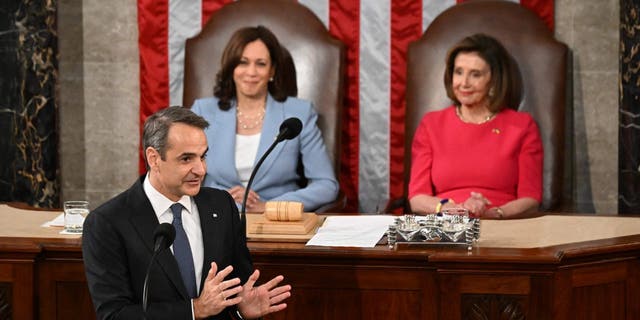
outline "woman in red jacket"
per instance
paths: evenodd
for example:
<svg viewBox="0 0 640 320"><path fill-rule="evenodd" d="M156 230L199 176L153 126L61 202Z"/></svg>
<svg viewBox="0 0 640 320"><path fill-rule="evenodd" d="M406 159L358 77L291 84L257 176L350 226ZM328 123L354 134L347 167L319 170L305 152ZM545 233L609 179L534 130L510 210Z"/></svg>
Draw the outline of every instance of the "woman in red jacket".
<svg viewBox="0 0 640 320"><path fill-rule="evenodd" d="M505 105L511 82L509 55L497 40L484 34L476 34L463 39L450 50L447 56L444 80L448 97L453 101L453 105L443 110L427 113L422 120L415 134L412 146L412 164L409 188L409 199L413 211L419 213L434 213L448 207L466 207L473 216L493 218L509 218L520 217L537 211L542 195L542 172L543 150L537 125L530 114L516 111Z"/></svg>

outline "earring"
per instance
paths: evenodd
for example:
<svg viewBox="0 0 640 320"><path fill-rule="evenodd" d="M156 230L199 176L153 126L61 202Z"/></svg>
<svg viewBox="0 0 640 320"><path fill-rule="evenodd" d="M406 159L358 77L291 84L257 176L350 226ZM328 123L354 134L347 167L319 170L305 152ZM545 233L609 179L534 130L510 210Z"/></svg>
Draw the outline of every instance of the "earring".
<svg viewBox="0 0 640 320"><path fill-rule="evenodd" d="M494 95L494 89L493 87L489 89L488 95L489 97L493 97Z"/></svg>
<svg viewBox="0 0 640 320"><path fill-rule="evenodd" d="M273 76L272 78L271 76L269 79L270 82L273 82L274 80Z"/></svg>

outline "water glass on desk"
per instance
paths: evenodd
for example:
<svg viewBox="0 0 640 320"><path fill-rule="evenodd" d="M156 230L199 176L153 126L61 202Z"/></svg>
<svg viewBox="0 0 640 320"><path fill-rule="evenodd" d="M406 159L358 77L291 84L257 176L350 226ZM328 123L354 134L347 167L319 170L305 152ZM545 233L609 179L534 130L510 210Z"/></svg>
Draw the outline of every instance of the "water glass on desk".
<svg viewBox="0 0 640 320"><path fill-rule="evenodd" d="M65 201L63 206L64 210L64 231L70 233L82 233L83 229L83 224L86 217L89 213L89 205L88 201Z"/></svg>

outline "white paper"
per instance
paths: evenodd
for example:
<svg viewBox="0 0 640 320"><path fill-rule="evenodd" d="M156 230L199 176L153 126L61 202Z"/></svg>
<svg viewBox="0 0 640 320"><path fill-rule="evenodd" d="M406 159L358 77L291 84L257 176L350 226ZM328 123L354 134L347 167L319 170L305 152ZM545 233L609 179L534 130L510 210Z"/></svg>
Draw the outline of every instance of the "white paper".
<svg viewBox="0 0 640 320"><path fill-rule="evenodd" d="M57 217L50 221L46 222L41 225L43 227L64 227L64 213L59 214Z"/></svg>
<svg viewBox="0 0 640 320"><path fill-rule="evenodd" d="M394 222L395 216L385 215L362 215L358 216L333 216L327 217L324 223L318 230L315 236L308 241L306 245L325 246L352 247L374 247L377 243L384 235L388 228L388 226Z"/></svg>
<svg viewBox="0 0 640 320"><path fill-rule="evenodd" d="M70 235L82 235L82 232L71 232L67 231L64 229L60 231L59 234Z"/></svg>

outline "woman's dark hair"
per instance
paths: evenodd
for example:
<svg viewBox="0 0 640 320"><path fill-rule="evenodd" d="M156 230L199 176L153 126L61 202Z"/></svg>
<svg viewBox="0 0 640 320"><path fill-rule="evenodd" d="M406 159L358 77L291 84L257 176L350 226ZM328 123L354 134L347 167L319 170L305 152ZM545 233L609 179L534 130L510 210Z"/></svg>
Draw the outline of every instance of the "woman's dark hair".
<svg viewBox="0 0 640 320"><path fill-rule="evenodd" d="M444 82L448 97L459 107L460 103L454 94L452 82L455 65L455 59L459 53L477 53L489 66L491 73L491 77L489 85L491 94L489 94L489 110L493 112L497 112L504 108L507 101L510 101L509 96L513 86L512 79L510 55L499 41L492 37L485 34L478 33L467 37L461 40L449 50L446 60L446 68L444 76Z"/></svg>
<svg viewBox="0 0 640 320"><path fill-rule="evenodd" d="M283 50L274 34L270 30L263 26L241 28L234 33L224 50L221 61L221 68L216 77L216 81L214 87L214 94L219 100L218 104L220 109L227 110L231 107L231 101L236 95L236 87L233 78L233 72L241 60L243 51L247 44L260 39L266 46L269 52L272 66L275 71L273 81L269 81L268 86L268 91L276 101L282 102L286 100L287 96L284 87L284 75L279 69L283 64Z"/></svg>

